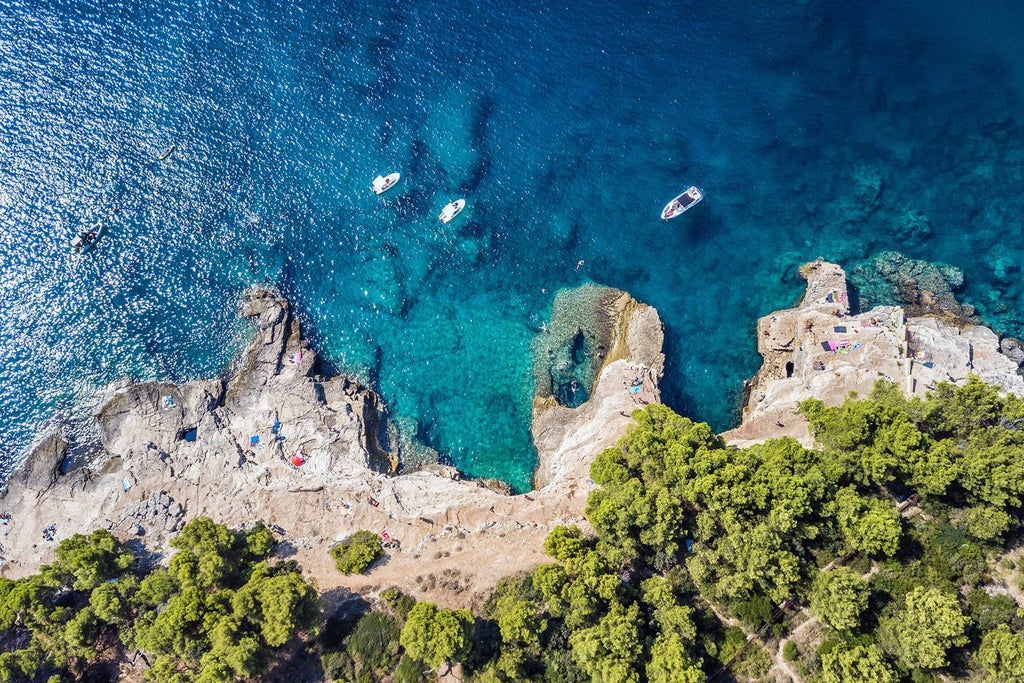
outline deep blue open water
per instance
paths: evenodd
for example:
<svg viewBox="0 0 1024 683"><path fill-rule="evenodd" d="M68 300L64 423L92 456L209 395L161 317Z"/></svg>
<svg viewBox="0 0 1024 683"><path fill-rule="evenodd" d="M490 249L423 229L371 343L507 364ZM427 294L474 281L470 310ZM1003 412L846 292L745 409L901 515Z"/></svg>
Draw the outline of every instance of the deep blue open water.
<svg viewBox="0 0 1024 683"><path fill-rule="evenodd" d="M735 423L742 381L759 367L753 335L755 317L793 302L803 290L794 267L820 255L852 267L887 249L961 267L967 284L961 296L1000 332L1024 333L1022 206L1024 202L1024 132L1021 127L1024 20L1014 3L901 0L886 2L635 2L584 0L571 3L389 2L0 2L0 459L10 467L48 416L69 413L101 385L121 376L186 380L220 372L251 334L235 313L240 294L254 284L276 286L292 299L319 348L339 367L375 383L398 424L472 475L501 477L524 490L535 459L529 434L532 381L529 347L559 288L591 281L618 287L657 307L667 327L666 400L674 409L723 429ZM706 202L668 225L657 216L666 200L694 182L706 190ZM108 229L88 258L73 257L67 244L80 227L101 219ZM373 175L401 170L402 185L380 199L367 190ZM442 205L460 195L470 202L465 214L445 227L435 219ZM166 162L155 158L171 142L178 148Z"/></svg>

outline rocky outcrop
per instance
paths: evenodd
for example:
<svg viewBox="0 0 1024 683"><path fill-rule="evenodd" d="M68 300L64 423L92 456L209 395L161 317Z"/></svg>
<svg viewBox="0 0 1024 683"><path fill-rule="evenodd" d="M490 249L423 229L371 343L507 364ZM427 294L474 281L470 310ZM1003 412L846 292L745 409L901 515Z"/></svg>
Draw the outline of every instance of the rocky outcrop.
<svg viewBox="0 0 1024 683"><path fill-rule="evenodd" d="M42 437L32 450L32 455L11 476L5 487L5 491L12 486L22 490L27 494L32 493L37 496L47 491L57 482L62 464L69 448L69 443L59 432L51 431Z"/></svg>
<svg viewBox="0 0 1024 683"><path fill-rule="evenodd" d="M562 363L559 353L552 354L555 360L545 361L549 354L537 354L543 368L538 374L537 394L533 406L533 435L540 457L534 479L535 487L542 488L556 481L586 481L589 477L589 465L596 453L614 444L628 425L632 411L647 404L660 402L659 382L664 371L663 326L656 310L638 302L622 291L604 288L584 298L583 312L569 302L579 300L577 289L562 292L556 297L551 325L540 340L547 346L558 343L560 329L566 327L562 318L571 319L579 337L594 339L593 351L586 361L590 366L584 376L593 376L593 385L585 388L589 399L580 406L564 405L552 389L545 372L555 373L558 369L544 370L550 366Z"/></svg>
<svg viewBox="0 0 1024 683"><path fill-rule="evenodd" d="M179 530L183 523L186 508L169 496L166 491L152 492L148 497L125 509L123 518L115 524L114 528L128 534L140 536L146 534L148 529L155 530L158 534L173 533Z"/></svg>
<svg viewBox="0 0 1024 683"><path fill-rule="evenodd" d="M63 477L58 471L69 444L57 433L41 441L11 479L3 503L14 515L4 545L6 557L31 557L46 525L57 524L57 539L102 526L131 535L145 535L147 541L158 546L188 518L202 513L237 523L274 515L275 498L285 491L310 489L327 481L338 486L357 481L363 487L375 472L389 472L394 466L376 444L376 394L344 377L324 378L313 376L317 356L304 341L286 302L268 292L256 291L244 300L241 312L255 321L255 337L226 378L195 381L178 386L166 383L114 384L103 391L94 419L103 454ZM299 454L301 467L292 463Z"/></svg>
<svg viewBox="0 0 1024 683"><path fill-rule="evenodd" d="M1000 340L999 347L1000 352L1008 358L1018 366L1018 374L1020 374L1022 365L1024 365L1024 344L1018 339L1011 337L1006 337Z"/></svg>
<svg viewBox="0 0 1024 683"><path fill-rule="evenodd" d="M731 443L741 446L788 434L811 446L806 422L795 409L805 398L817 398L829 405L841 404L850 392L866 396L880 377L895 382L908 395L921 395L942 382L962 383L972 373L1008 392L1024 394L1024 379L1017 373L1018 361L1000 352L1000 338L986 327L966 324L961 317L949 315L948 309L937 315L908 317L902 307L881 305L863 313L851 314L845 272L837 265L818 260L800 269L808 287L799 305L761 318L757 326L758 349L763 358L762 367L748 385L749 393L740 426L722 435Z"/></svg>
<svg viewBox="0 0 1024 683"><path fill-rule="evenodd" d="M203 380L178 386L172 384L151 382L128 386L116 391L102 405L95 416L98 424L101 444L109 453L125 453L152 448L171 454L175 453L189 432L197 429L205 417L221 404L224 394L224 384L218 380Z"/></svg>

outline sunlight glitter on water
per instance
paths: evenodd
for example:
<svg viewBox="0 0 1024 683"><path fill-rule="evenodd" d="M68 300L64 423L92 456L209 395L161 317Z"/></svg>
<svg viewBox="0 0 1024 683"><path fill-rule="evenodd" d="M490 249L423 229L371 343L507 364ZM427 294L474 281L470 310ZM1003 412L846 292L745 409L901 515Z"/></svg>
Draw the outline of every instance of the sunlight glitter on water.
<svg viewBox="0 0 1024 683"><path fill-rule="evenodd" d="M1013 27L989 20L962 29L905 22L924 3L902 2L868 24L860 7L725 2L688 8L587 0L567 10L416 2L377 8L351 3L196 5L179 1L118 8L97 2L12 4L0 10L13 30L0 44L0 299L6 303L0 322L0 457L13 462L40 423L120 376L182 380L220 373L246 340L247 326L236 318L236 302L251 285L275 286L292 299L315 343L340 367L376 383L396 420L472 475L501 477L525 489L535 457L530 439L531 341L559 288L591 281L622 288L659 309L667 326L665 400L674 408L722 429L734 422L741 385L759 365L752 332L756 317L793 302L802 289L794 267L821 254L852 268L885 248L952 263L965 272L964 297L1003 332L1024 330L1023 252L1010 237L1021 229L1019 100L1011 71ZM665 200L695 182L708 192L701 206L667 225L657 218ZM69 239L101 218L109 229L86 259L71 256ZM386 170L401 170L402 184L380 198L368 191L371 177ZM445 201L467 196L467 212L445 227L436 218ZM463 17L458 40L439 40L454 11ZM952 210L935 188L955 188L966 201ZM173 156L156 158L172 142Z"/></svg>

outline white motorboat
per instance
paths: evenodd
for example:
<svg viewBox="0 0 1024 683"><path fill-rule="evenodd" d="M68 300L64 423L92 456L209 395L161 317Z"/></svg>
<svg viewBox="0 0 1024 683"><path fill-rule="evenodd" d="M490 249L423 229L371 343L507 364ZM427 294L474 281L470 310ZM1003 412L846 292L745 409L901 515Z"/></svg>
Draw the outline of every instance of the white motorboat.
<svg viewBox="0 0 1024 683"><path fill-rule="evenodd" d="M103 222L97 222L93 227L80 231L78 235L71 240L71 245L74 250L79 253L84 253L90 250L93 246L98 238L103 232L104 226Z"/></svg>
<svg viewBox="0 0 1024 683"><path fill-rule="evenodd" d="M377 175L374 179L371 187L375 194L380 195L392 188L399 182L401 176L399 172L394 172L385 176Z"/></svg>
<svg viewBox="0 0 1024 683"><path fill-rule="evenodd" d="M668 220L677 217L698 203L703 199L703 194L701 190L695 186L691 186L685 191L673 199L664 207L661 213L661 219Z"/></svg>
<svg viewBox="0 0 1024 683"><path fill-rule="evenodd" d="M459 199L449 203L444 207L439 215L439 219L443 224L447 224L457 216L464 208L466 204L466 199Z"/></svg>

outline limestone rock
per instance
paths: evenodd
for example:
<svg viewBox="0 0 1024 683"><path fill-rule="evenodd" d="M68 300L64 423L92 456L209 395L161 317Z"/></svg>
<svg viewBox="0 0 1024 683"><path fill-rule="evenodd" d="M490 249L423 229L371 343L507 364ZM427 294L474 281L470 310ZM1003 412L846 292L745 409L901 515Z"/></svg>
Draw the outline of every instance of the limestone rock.
<svg viewBox="0 0 1024 683"><path fill-rule="evenodd" d="M1006 337L1000 340L999 345L1000 352L1004 354L1008 358L1019 366L1024 365L1024 346L1018 338Z"/></svg>
<svg viewBox="0 0 1024 683"><path fill-rule="evenodd" d="M172 452L203 421L204 417L218 406L224 395L223 383L218 380L203 380L179 386L165 383L149 382L135 385L119 390L99 408L95 416L100 429L101 444L109 453L120 453L145 450L152 443L161 451Z"/></svg>
<svg viewBox="0 0 1024 683"><path fill-rule="evenodd" d="M615 443L629 423L632 411L648 403L660 403L659 382L664 371L663 327L656 310L638 302L619 290L601 288L598 296L578 297L571 291L566 295L590 309L565 313L596 342L592 359L594 379L587 400L579 406L561 405L541 374L533 406L533 436L540 457L534 479L535 488L543 488L559 481L585 481L589 479L589 466L595 454ZM548 331L540 336L541 343L547 344L549 335L558 334ZM560 308L556 298L555 312ZM594 329L585 330L589 323Z"/></svg>
<svg viewBox="0 0 1024 683"><path fill-rule="evenodd" d="M268 291L253 291L239 310L255 320L254 338L225 377L182 384L117 382L104 389L93 417L106 454L67 475L57 474L68 444L55 434L41 443L12 479L1 506L13 513L0 554L0 570L13 577L25 576L52 559L55 545L68 536L103 527L148 549L154 559L169 556L169 539L187 521L202 514L235 528L260 520L285 533L282 546L314 576L322 589L377 590L375 581L432 598L429 590L411 581L433 562L420 554L427 547L436 558L460 552L474 571L457 593L443 596L448 605L483 595L502 577L545 561L543 539L556 524L587 524L583 517L590 460L624 432L639 401L659 401L657 382L663 369L661 324L656 312L618 291L601 289L586 317L604 326L587 331L586 343L604 355L598 361L583 355L597 377L587 400L577 409L555 405L553 410L539 410L537 438L545 488L517 497L461 478L456 468L435 464L392 478L399 463L377 443L381 406L375 393L349 378L316 376L316 354L309 349L287 303ZM370 577L344 577L335 571L327 552L330 543L360 529L385 529L402 544ZM634 394L622 385L629 376L642 384ZM55 524L55 539L41 541L43 528Z"/></svg>
<svg viewBox="0 0 1024 683"><path fill-rule="evenodd" d="M56 482L60 472L60 468L69 447L69 443L58 430L53 430L42 438L30 452L23 466L14 472L8 482L7 487L15 487L40 494L51 488Z"/></svg>
<svg viewBox="0 0 1024 683"><path fill-rule="evenodd" d="M186 510L165 491L154 492L147 498L127 508L121 521L116 525L115 529L126 530L132 535L143 535L150 531L163 532L169 534L178 531L183 524Z"/></svg>
<svg viewBox="0 0 1024 683"><path fill-rule="evenodd" d="M1024 394L1024 379L1017 374L1018 361L1000 352L1001 345L997 335L987 328L968 324L947 314L907 317L902 307L879 306L862 313L850 313L845 274L839 266L819 260L805 266L799 271L808 281L805 295L798 307L775 312L757 321L758 349L764 360L761 369L747 384L748 393L741 426L722 435L731 443L742 446L785 435L799 439L807 446L813 445L804 419L795 412L800 401L814 397L830 405L840 405L851 391L864 397L881 377L897 383L907 395L922 395L941 382L963 383L972 373L1010 393ZM1023 353L1017 344L1004 340L1003 347Z"/></svg>

